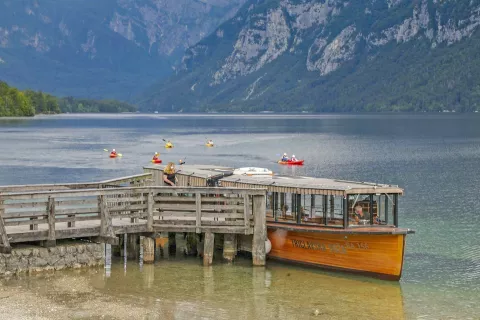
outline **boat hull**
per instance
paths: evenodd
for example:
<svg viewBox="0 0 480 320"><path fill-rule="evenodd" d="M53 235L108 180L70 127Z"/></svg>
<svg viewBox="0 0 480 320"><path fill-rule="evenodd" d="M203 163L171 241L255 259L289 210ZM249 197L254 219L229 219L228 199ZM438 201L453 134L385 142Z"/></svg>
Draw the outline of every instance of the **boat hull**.
<svg viewBox="0 0 480 320"><path fill-rule="evenodd" d="M405 240L405 234L373 234L363 233L327 232L297 231L268 227L268 236L272 246L268 257L279 260L309 265L334 270L358 273L388 280L399 280L402 274Z"/></svg>
<svg viewBox="0 0 480 320"><path fill-rule="evenodd" d="M304 164L304 160L298 160L296 161L278 161L279 164L284 165L302 165Z"/></svg>

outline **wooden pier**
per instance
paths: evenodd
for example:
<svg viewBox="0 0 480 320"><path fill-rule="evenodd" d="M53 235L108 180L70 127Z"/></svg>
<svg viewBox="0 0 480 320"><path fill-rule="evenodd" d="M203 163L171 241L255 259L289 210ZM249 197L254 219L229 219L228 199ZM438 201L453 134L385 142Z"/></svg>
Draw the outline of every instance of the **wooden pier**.
<svg viewBox="0 0 480 320"><path fill-rule="evenodd" d="M246 235L252 238L253 265L265 265L266 215L266 191L262 189L219 188L201 187L160 187L151 185L150 174L141 175L88 184L17 186L0 187L0 252L10 253L12 244L25 243L39 243L45 247L55 246L58 239L88 238L99 243L119 244L119 235L130 234L141 235L152 241L147 243L147 247L151 246L156 235L162 232L182 232L204 234L204 264L212 264L214 234L226 234L225 241L230 243L236 235Z"/></svg>

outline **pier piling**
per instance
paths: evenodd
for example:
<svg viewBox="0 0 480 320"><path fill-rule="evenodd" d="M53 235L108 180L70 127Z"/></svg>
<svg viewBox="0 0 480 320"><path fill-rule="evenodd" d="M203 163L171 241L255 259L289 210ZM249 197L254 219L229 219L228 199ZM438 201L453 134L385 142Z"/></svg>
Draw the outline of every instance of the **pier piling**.
<svg viewBox="0 0 480 320"><path fill-rule="evenodd" d="M214 234L211 232L207 232L205 233L204 242L203 265L208 266L212 265L213 260L214 246Z"/></svg>
<svg viewBox="0 0 480 320"><path fill-rule="evenodd" d="M155 253L155 240L149 237L144 237L143 240L143 262L147 264L150 263L154 263Z"/></svg>

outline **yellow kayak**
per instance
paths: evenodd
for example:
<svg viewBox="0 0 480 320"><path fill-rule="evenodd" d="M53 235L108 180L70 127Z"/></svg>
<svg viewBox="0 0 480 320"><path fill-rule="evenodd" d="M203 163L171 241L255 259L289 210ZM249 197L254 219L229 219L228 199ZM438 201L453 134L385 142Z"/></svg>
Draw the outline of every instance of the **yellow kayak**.
<svg viewBox="0 0 480 320"><path fill-rule="evenodd" d="M172 148L175 147L171 144L167 144L166 143L165 148Z"/></svg>
<svg viewBox="0 0 480 320"><path fill-rule="evenodd" d="M208 144L207 142L206 146L209 147L214 147L214 146L213 142L212 144Z"/></svg>

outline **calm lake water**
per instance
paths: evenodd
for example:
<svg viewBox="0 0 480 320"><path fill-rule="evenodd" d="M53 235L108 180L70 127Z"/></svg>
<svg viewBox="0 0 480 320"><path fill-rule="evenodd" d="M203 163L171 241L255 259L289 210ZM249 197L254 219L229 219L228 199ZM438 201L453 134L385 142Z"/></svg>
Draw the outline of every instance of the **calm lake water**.
<svg viewBox="0 0 480 320"><path fill-rule="evenodd" d="M88 115L67 115L12 120L0 119L0 185L94 181L140 173L156 150L164 161L177 161L186 157L186 163L268 167L276 173L392 183L405 188L405 196L400 198L400 224L416 230L416 234L408 236L403 277L399 284L269 262L266 269L250 267L250 260L239 259L234 265L215 264L212 268L202 268L200 260L179 258L162 260L153 266L142 266L130 260L125 268L122 261L114 260L108 275L103 268L79 272L67 271L48 275L15 278L3 281L0 287L0 314L10 314L9 319L97 319L102 316L106 319L450 319L480 319L480 115L435 114L431 115L362 115L242 116ZM304 167L283 167L274 163L283 151L306 160ZM116 148L124 158L109 159L104 149ZM162 139L170 139L175 145L174 149L164 150ZM216 148L204 148L205 139L214 139ZM317 309L321 312L317 317L312 314Z"/></svg>

